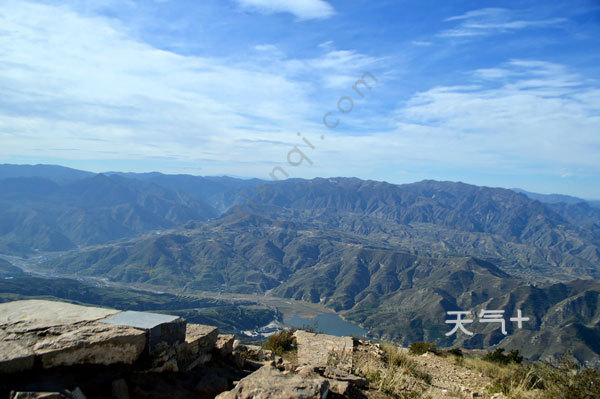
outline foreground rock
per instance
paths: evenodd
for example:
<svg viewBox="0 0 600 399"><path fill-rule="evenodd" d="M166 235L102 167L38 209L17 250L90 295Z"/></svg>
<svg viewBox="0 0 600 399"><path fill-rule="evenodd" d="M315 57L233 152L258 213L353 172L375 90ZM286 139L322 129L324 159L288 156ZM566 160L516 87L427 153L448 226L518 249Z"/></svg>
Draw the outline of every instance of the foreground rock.
<svg viewBox="0 0 600 399"><path fill-rule="evenodd" d="M106 324L99 322L105 318L117 314L116 310L80 306L57 302L32 300L0 304L0 373L17 372L32 369L37 358L44 368L82 364L98 364L107 365L117 363L132 364L142 353L146 345L146 332L127 326Z"/></svg>
<svg viewBox="0 0 600 399"><path fill-rule="evenodd" d="M317 377L311 379L302 377L298 375L286 375L275 367L271 365L266 365L240 381L232 391L219 394L216 399L269 399L273 398L282 399L325 399L329 390L329 384L327 380L322 378Z"/></svg>
<svg viewBox="0 0 600 399"><path fill-rule="evenodd" d="M44 301L19 301L0 305L0 398L88 399L103 398L126 399L144 398L253 399L383 399L423 395L433 399L455 397L471 397L491 398L485 388L492 380L447 358L430 355L412 357L403 349L350 338L299 331L295 333L297 350L278 355L259 346L242 344L232 335L219 335L217 327L188 324L181 317L143 312L129 312Z"/></svg>
<svg viewBox="0 0 600 399"><path fill-rule="evenodd" d="M212 359L212 352L215 347L218 337L218 328L210 326L192 324L187 326L185 337L185 343L179 346L176 351L176 360L178 369L188 371L206 363Z"/></svg>
<svg viewBox="0 0 600 399"><path fill-rule="evenodd" d="M146 349L149 354L153 354L161 344L174 345L185 342L186 336L186 322L182 317L154 313L133 311L124 311L101 320L102 323L131 327L145 331L147 338L147 347Z"/></svg>
<svg viewBox="0 0 600 399"><path fill-rule="evenodd" d="M298 330L295 334L298 350L298 364L303 365L321 366L334 365L339 369L348 372L352 371L354 340L350 337L340 337L324 334L319 334Z"/></svg>
<svg viewBox="0 0 600 399"><path fill-rule="evenodd" d="M218 355L225 358L231 355L233 351L233 347L235 339L235 336L231 334L227 334L225 335L218 335L217 341L215 345L215 349Z"/></svg>
<svg viewBox="0 0 600 399"><path fill-rule="evenodd" d="M217 327L189 324L178 316L141 312L123 311L74 305L60 302L32 300L0 304L0 397L31 398L54 397L79 399L101 397L123 399L131 397L198 397L198 393L211 397L231 387L231 382L249 374L224 358L232 358L233 336L219 336ZM178 373L167 380L155 376L165 372ZM213 360L213 368L201 367Z"/></svg>

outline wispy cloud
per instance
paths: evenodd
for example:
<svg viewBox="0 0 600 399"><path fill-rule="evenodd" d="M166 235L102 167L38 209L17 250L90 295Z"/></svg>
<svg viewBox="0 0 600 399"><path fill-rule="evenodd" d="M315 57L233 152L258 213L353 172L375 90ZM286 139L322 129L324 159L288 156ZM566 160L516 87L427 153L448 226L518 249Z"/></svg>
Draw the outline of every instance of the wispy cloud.
<svg viewBox="0 0 600 399"><path fill-rule="evenodd" d="M596 131L600 123L600 90L598 82L592 83L562 65L543 61L513 60L495 68L474 70L470 75L469 84L457 86L439 86L415 95L398 112L398 132L404 142L410 142L411 153L440 162L447 162L455 166L482 167L501 170L524 170L533 168L538 173L554 172L557 176L565 175L565 170L599 174L600 170L597 160L600 149L600 137Z"/></svg>
<svg viewBox="0 0 600 399"><path fill-rule="evenodd" d="M563 18L537 19L520 19L519 12L517 11L500 8L486 8L484 9L470 11L464 14L450 17L444 20L447 22L460 21L457 27L443 31L438 35L444 37L462 37L477 36L498 33L515 31L527 28L541 27L557 25L567 20Z"/></svg>
<svg viewBox="0 0 600 399"><path fill-rule="evenodd" d="M266 176L260 164L265 159L276 161L286 156L281 147L265 143L285 142L299 130L307 133L320 125L320 116L333 104L321 102L319 93L325 87L341 87L351 76L355 80L362 75L364 67L373 65L378 59L350 50L322 49L321 55L308 58L289 58L273 44L255 45L256 58L246 57L242 59L184 55L158 49L131 37L110 19L93 16L83 16L67 8L24 2L6 4L0 19L3 32L0 36L0 92L0 156L53 157L59 159L112 159L165 157L184 161L213 160L214 173L239 173L239 165L255 163L256 170L246 172L258 176Z"/></svg>
<svg viewBox="0 0 600 399"><path fill-rule="evenodd" d="M323 19L328 18L335 14L335 10L327 1L321 0L236 0L239 5L246 9L266 14L281 13L290 13L301 19Z"/></svg>

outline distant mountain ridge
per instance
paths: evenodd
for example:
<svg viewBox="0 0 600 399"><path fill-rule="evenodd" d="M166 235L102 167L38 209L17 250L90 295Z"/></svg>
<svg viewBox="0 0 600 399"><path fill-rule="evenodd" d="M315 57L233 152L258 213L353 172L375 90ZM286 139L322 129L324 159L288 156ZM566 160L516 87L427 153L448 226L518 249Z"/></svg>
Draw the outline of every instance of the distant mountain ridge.
<svg viewBox="0 0 600 399"><path fill-rule="evenodd" d="M555 203L576 204L582 202L586 202L586 200L576 197L568 195L558 194L542 194L530 192L519 188L514 188L510 190L523 194L529 198L545 203Z"/></svg>
<svg viewBox="0 0 600 399"><path fill-rule="evenodd" d="M65 182L82 179L88 177L92 177L94 173L65 167L56 165L44 165L46 164L28 165L0 164L0 179L27 177L35 177L46 178L56 182Z"/></svg>
<svg viewBox="0 0 600 399"><path fill-rule="evenodd" d="M7 178L0 180L0 252L15 254L26 254L36 251L56 251L72 249L78 246L105 243L121 238L135 236L152 230L170 228L193 219L204 220L218 215L214 208L186 194L141 181L114 176L105 176L100 174L59 184L50 179L34 177Z"/></svg>
<svg viewBox="0 0 600 399"><path fill-rule="evenodd" d="M26 253L32 250L64 250L83 245L100 244L153 231L180 226L195 220L205 220L222 215L237 206L251 206L255 213L277 218L286 217L313 225L369 237L411 252L435 256L476 256L496 263L511 273L536 279L542 277L563 279L599 276L600 210L583 203L542 203L510 190L475 186L462 183L429 181L400 185L349 178L290 179L282 182L263 182L257 179L246 180L224 177L202 177L186 175L165 175L158 173L113 173L108 175L97 175L60 184L46 178L32 177L0 180L0 205L0 221L4 221L0 234L0 252ZM49 174L56 175L56 167L49 167ZM40 166L35 169L41 173L45 169ZM31 174L31 168L25 167L26 173Z"/></svg>
<svg viewBox="0 0 600 399"><path fill-rule="evenodd" d="M74 179L27 176L0 178L0 253L32 254L39 251L71 250L64 254L34 262L39 271L56 276L101 278L137 286L167 288L191 294L202 291L270 295L319 303L336 310L380 336L404 341L433 340L440 344L480 348L495 344L526 349L531 357L553 356L573 347L580 361L600 358L598 316L600 265L600 211L586 203L545 203L511 190L429 180L401 185L350 178L289 179L281 182L181 175L107 173ZM512 316L520 308L532 317L530 326L522 330L511 328L508 338L492 326L480 325L473 337L446 337L445 311L460 309L485 309L503 309ZM7 274L15 270L4 264Z"/></svg>
<svg viewBox="0 0 600 399"><path fill-rule="evenodd" d="M600 354L595 345L595 337L600 337L596 302L600 297L600 283L592 280L533 285L529 281L511 276L490 262L471 257L429 257L406 252L360 235L319 228L308 223L292 222L245 212L238 208L222 218L208 222L193 222L183 229L103 247L77 251L42 263L39 267L48 272L70 275L102 277L121 282L177 288L186 294L202 291L266 294L322 304L344 314L347 319L361 324L374 335L407 343L424 340L447 346L482 348L495 344L510 348L518 348L532 358L558 357L569 348L576 348L575 355L582 361L596 361ZM474 315L481 309L502 309L511 318L519 308L532 320L522 331L511 324L507 326L510 335L503 336L494 325L473 324L474 336L457 335L447 338L446 312L458 309L472 310Z"/></svg>
<svg viewBox="0 0 600 399"><path fill-rule="evenodd" d="M512 273L524 276L535 268L541 268L536 278L544 274L551 277L553 270L573 271L572 278L598 276L600 233L600 213L586 205L567 205L560 215L551 205L541 203L509 190L474 186L462 183L427 181L400 185L346 178L318 179L310 180L289 180L269 185L269 189L259 193L246 189L240 198L247 198L254 212L276 215L289 212L289 217L332 229L361 234L413 252L438 256L478 256L500 264Z"/></svg>

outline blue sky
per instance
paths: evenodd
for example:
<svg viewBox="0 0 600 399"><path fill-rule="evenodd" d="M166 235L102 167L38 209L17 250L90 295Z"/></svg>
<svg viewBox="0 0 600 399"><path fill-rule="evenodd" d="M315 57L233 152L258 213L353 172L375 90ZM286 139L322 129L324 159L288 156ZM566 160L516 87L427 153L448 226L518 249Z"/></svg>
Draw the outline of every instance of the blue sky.
<svg viewBox="0 0 600 399"><path fill-rule="evenodd" d="M349 176L400 183L429 179L460 181L487 186L516 187L543 193L561 193L600 199L600 25L600 3L594 0L540 1L244 0L158 0L0 1L0 163L51 163L100 172L112 170L242 176L268 179L276 167L275 177L288 177ZM352 87L365 74L371 90L359 85L362 97ZM328 124L337 126L329 129L322 123L326 112Z"/></svg>

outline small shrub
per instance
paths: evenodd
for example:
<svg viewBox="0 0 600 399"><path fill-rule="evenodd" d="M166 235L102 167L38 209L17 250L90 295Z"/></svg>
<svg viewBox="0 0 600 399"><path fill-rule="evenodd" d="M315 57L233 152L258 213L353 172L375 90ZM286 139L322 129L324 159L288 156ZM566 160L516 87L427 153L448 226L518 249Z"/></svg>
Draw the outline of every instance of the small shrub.
<svg viewBox="0 0 600 399"><path fill-rule="evenodd" d="M464 366L465 364L465 358L463 357L454 356L453 359L454 364L458 366Z"/></svg>
<svg viewBox="0 0 600 399"><path fill-rule="evenodd" d="M521 364L523 360L523 356L519 355L519 350L513 350L507 354L504 353L504 348L496 348L493 352L489 352L484 356L484 360L486 360L495 363L506 365L510 363Z"/></svg>
<svg viewBox="0 0 600 399"><path fill-rule="evenodd" d="M409 349L411 354L417 355L421 355L427 352L432 352L430 353L438 354L437 346L433 343L421 342L414 342L410 344Z"/></svg>
<svg viewBox="0 0 600 399"><path fill-rule="evenodd" d="M327 364L329 366L338 367L342 366L342 368L351 363L352 355L352 351L341 348L337 350L333 349L329 351L328 355Z"/></svg>
<svg viewBox="0 0 600 399"><path fill-rule="evenodd" d="M464 356L462 350L459 348L452 348L448 350L447 349L446 353L457 357L462 357Z"/></svg>
<svg viewBox="0 0 600 399"><path fill-rule="evenodd" d="M294 336L294 329L286 329L271 335L268 339L265 345L265 348L280 356L284 353L296 349L296 339Z"/></svg>

